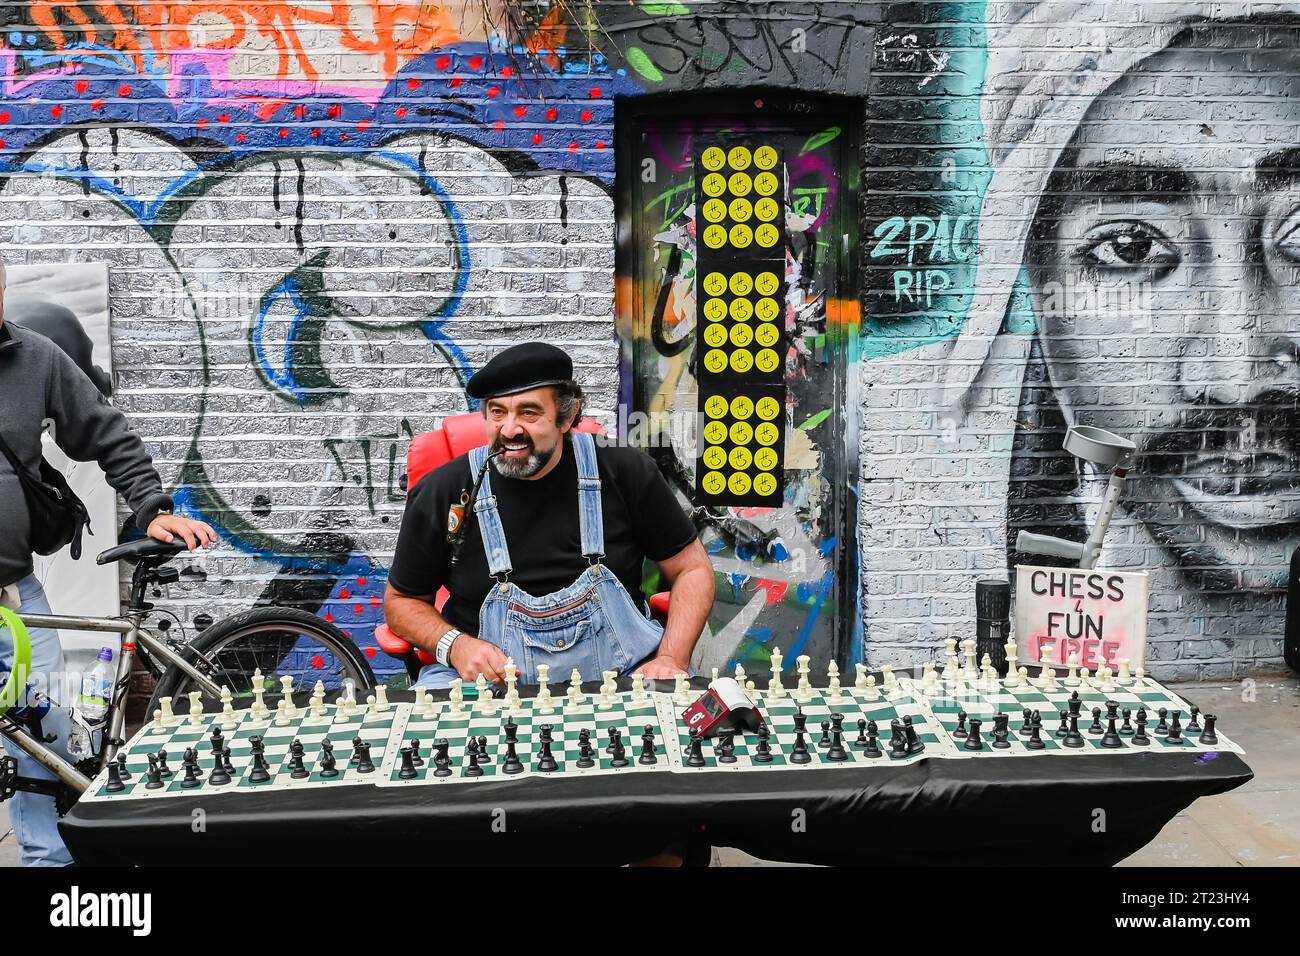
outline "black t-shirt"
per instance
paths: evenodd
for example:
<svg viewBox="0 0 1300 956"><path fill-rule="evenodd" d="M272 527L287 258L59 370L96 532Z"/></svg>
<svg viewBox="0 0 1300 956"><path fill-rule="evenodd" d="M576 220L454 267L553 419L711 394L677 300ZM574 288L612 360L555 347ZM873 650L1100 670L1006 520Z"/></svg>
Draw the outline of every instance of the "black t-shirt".
<svg viewBox="0 0 1300 956"><path fill-rule="evenodd" d="M490 576L476 515L468 511L459 562L453 570L445 537L449 508L471 484L468 455L463 455L426 474L409 493L388 582L398 591L411 596L432 596L444 585L451 594L440 613L453 625L474 635L479 630L479 610L494 581ZM561 460L549 474L537 480L508 479L489 466L489 479L496 498L513 568L510 580L531 595L542 596L570 585L588 565L581 553L576 457L566 434ZM597 461L601 483L606 565L615 575L639 605L643 559L659 561L677 554L696 537L695 529L652 460L636 449L597 445Z"/></svg>

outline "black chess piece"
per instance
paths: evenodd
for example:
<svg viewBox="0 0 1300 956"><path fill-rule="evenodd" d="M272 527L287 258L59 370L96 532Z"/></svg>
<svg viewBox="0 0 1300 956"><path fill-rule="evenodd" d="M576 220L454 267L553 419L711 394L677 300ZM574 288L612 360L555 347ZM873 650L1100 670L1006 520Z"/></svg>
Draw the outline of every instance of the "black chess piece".
<svg viewBox="0 0 1300 956"><path fill-rule="evenodd" d="M959 710L957 717L957 724L951 733L952 737L959 739L965 739L968 735L966 724L968 716L965 710Z"/></svg>
<svg viewBox="0 0 1300 956"><path fill-rule="evenodd" d="M375 767L371 759L371 745L365 741L361 741L356 747L357 769L358 773L369 773L374 771Z"/></svg>
<svg viewBox="0 0 1300 956"><path fill-rule="evenodd" d="M221 752L217 752L213 754L214 766L208 778L209 785L216 786L222 786L230 783L232 779L231 774L227 771L223 757L224 752L228 749L223 746Z"/></svg>
<svg viewBox="0 0 1300 956"><path fill-rule="evenodd" d="M830 721L822 721L820 725L821 729L821 735L817 743L818 748L823 749L831 747L830 727L831 727Z"/></svg>
<svg viewBox="0 0 1300 956"><path fill-rule="evenodd" d="M645 765L655 764L659 761L656 754L655 735L651 725L645 725L643 733L641 736L642 743L640 753L638 757L638 763Z"/></svg>
<svg viewBox="0 0 1300 956"><path fill-rule="evenodd" d="M1106 719L1118 719L1119 711L1119 704L1112 700L1108 700L1105 704L1106 710L1105 715Z"/></svg>
<svg viewBox="0 0 1300 956"><path fill-rule="evenodd" d="M611 754L615 751L615 742L620 733L617 728L611 727L607 729L608 742L605 749L606 753Z"/></svg>
<svg viewBox="0 0 1300 956"><path fill-rule="evenodd" d="M925 751L925 744L920 739L914 727L911 715L905 715L902 719L902 724L904 733L904 737L907 745L907 754L911 756Z"/></svg>
<svg viewBox="0 0 1300 956"><path fill-rule="evenodd" d="M353 737L352 742L352 752L349 761L349 766L354 766L359 762L360 756L360 748L364 740L358 735Z"/></svg>
<svg viewBox="0 0 1300 956"><path fill-rule="evenodd" d="M889 755L891 759L900 759L908 756L908 747L906 735L901 721L896 718L891 721L890 726L891 730L890 747Z"/></svg>
<svg viewBox="0 0 1300 956"><path fill-rule="evenodd" d="M1208 746L1213 746L1218 744L1219 742L1215 728L1217 721L1217 716L1210 714L1204 714L1204 727L1199 737L1199 743Z"/></svg>
<svg viewBox="0 0 1300 956"><path fill-rule="evenodd" d="M1130 708L1124 708L1122 712L1123 722L1119 729L1120 736L1131 736L1134 732L1131 720L1132 712Z"/></svg>
<svg viewBox="0 0 1300 956"><path fill-rule="evenodd" d="M718 739L717 758L720 763L734 763L738 760L735 755L734 731L721 731Z"/></svg>
<svg viewBox="0 0 1300 956"><path fill-rule="evenodd" d="M248 778L249 782L254 783L261 783L269 781L271 779L269 774L264 751L255 749L251 752L252 762Z"/></svg>
<svg viewBox="0 0 1300 956"><path fill-rule="evenodd" d="M859 732L858 736L853 743L853 748L866 748L868 741L866 732L867 720L861 717L857 722Z"/></svg>
<svg viewBox="0 0 1300 956"><path fill-rule="evenodd" d="M628 761L621 731L617 731L614 738L614 749L611 755L611 767L620 768L628 766L630 762Z"/></svg>
<svg viewBox="0 0 1300 956"><path fill-rule="evenodd" d="M417 739L412 739L408 742L412 752L412 762L415 767L423 766L425 762L420 752L420 741Z"/></svg>
<svg viewBox="0 0 1300 956"><path fill-rule="evenodd" d="M864 756L871 759L879 758L883 756L883 752L879 746L878 726L875 721L868 721L866 729L867 741L864 751Z"/></svg>
<svg viewBox="0 0 1300 956"><path fill-rule="evenodd" d="M1063 709L1059 711L1060 724L1054 735L1058 738L1064 738L1069 732L1069 723L1070 713L1068 709Z"/></svg>
<svg viewBox="0 0 1300 956"><path fill-rule="evenodd" d="M1082 712L1082 701L1077 691L1074 691L1068 700L1067 705L1071 715L1081 716Z"/></svg>
<svg viewBox="0 0 1300 956"><path fill-rule="evenodd" d="M451 775L449 748L451 743L446 738L437 738L432 743L432 749L434 766L433 775L437 777L445 777Z"/></svg>
<svg viewBox="0 0 1300 956"><path fill-rule="evenodd" d="M467 745L466 755L468 762L464 770L464 776L469 777L480 777L484 775L484 771L480 765L480 751L477 738L472 736L468 738Z"/></svg>
<svg viewBox="0 0 1300 956"><path fill-rule="evenodd" d="M757 747L752 759L757 763L769 763L773 761L770 744L770 731L766 723L760 723L757 733L758 739Z"/></svg>
<svg viewBox="0 0 1300 956"><path fill-rule="evenodd" d="M334 754L334 744L330 739L326 738L321 741L321 752L318 759L319 775L323 778L332 778L338 776L337 759Z"/></svg>
<svg viewBox="0 0 1300 956"><path fill-rule="evenodd" d="M524 771L524 766L517 752L517 740L507 737L506 742L506 750L502 769L504 773L513 775Z"/></svg>
<svg viewBox="0 0 1300 956"><path fill-rule="evenodd" d="M1011 747L1009 740L1009 715L1005 713L1000 713L994 716L993 741L991 745L994 749L1007 749Z"/></svg>
<svg viewBox="0 0 1300 956"><path fill-rule="evenodd" d="M419 774L414 764L412 750L410 746L402 746L399 751L401 764L398 775L400 779L415 779Z"/></svg>
<svg viewBox="0 0 1300 956"><path fill-rule="evenodd" d="M806 764L810 763L812 759L810 755L805 735L805 731L798 726L798 717L802 715L796 715L796 733L790 756L790 762L796 764Z"/></svg>
<svg viewBox="0 0 1300 956"><path fill-rule="evenodd" d="M159 771L158 759L156 754L147 754L148 768L146 772L146 789L160 789L163 785L161 775Z"/></svg>
<svg viewBox="0 0 1300 956"><path fill-rule="evenodd" d="M539 752L536 767L539 772L552 772L558 769L558 763L553 754L553 726L549 724L539 726Z"/></svg>
<svg viewBox="0 0 1300 956"><path fill-rule="evenodd" d="M1027 707L1022 710L1022 724L1018 731L1019 736L1028 737L1032 734L1033 718L1033 711Z"/></svg>
<svg viewBox="0 0 1300 956"><path fill-rule="evenodd" d="M1157 711L1159 718L1157 725L1152 732L1156 735L1166 735L1169 729L1168 718L1168 712L1167 708L1160 707Z"/></svg>
<svg viewBox="0 0 1300 956"><path fill-rule="evenodd" d="M1102 712L1100 707L1095 707L1091 710L1093 719L1091 724L1088 729L1088 733L1092 735L1102 735L1104 732L1101 722L1101 716Z"/></svg>
<svg viewBox="0 0 1300 956"><path fill-rule="evenodd" d="M832 740L826 752L826 760L834 762L842 762L848 760L848 755L843 743L843 733L841 729L834 729L832 732Z"/></svg>
<svg viewBox="0 0 1300 956"><path fill-rule="evenodd" d="M1136 730L1131 742L1135 745L1140 746L1145 746L1150 744L1150 739L1146 733L1147 716L1145 709L1139 709L1136 719Z"/></svg>
<svg viewBox="0 0 1300 956"><path fill-rule="evenodd" d="M1031 750L1043 750L1046 746L1041 737L1041 720L1035 720L1031 725L1031 733L1029 739L1025 741L1025 748Z"/></svg>
<svg viewBox="0 0 1300 956"><path fill-rule="evenodd" d="M806 715L803 713L801 704L799 705L795 715L793 715L793 719L794 729L796 733L806 733Z"/></svg>
<svg viewBox="0 0 1300 956"><path fill-rule="evenodd" d="M1086 741L1079 729L1079 714L1070 714L1070 726L1066 735L1062 740L1063 746L1075 749L1084 748Z"/></svg>
<svg viewBox="0 0 1300 956"><path fill-rule="evenodd" d="M133 775L130 771L127 765L127 756L125 752L119 752L116 757L116 761L118 765L120 779L124 781L132 779Z"/></svg>
<svg viewBox="0 0 1300 956"><path fill-rule="evenodd" d="M157 757L158 773L161 778L170 778L175 773L167 766L167 752L164 748L157 751Z"/></svg>
<svg viewBox="0 0 1300 956"><path fill-rule="evenodd" d="M1112 712L1107 715L1107 729L1100 742L1102 748L1114 749L1118 749L1122 747L1123 743L1116 726L1118 718L1116 714Z"/></svg>
<svg viewBox="0 0 1300 956"><path fill-rule="evenodd" d="M1180 744L1183 742L1180 715L1180 711L1174 711L1170 720L1167 733L1167 742Z"/></svg>
<svg viewBox="0 0 1300 956"><path fill-rule="evenodd" d="M120 775L120 765L115 761L110 761L107 765L108 777L105 789L107 793L116 793L125 790L126 786L123 782Z"/></svg>
<svg viewBox="0 0 1300 956"><path fill-rule="evenodd" d="M221 758L223 767L226 773L234 777L236 769L231 758L231 750L229 746L224 746L222 751Z"/></svg>
<svg viewBox="0 0 1300 956"><path fill-rule="evenodd" d="M221 731L219 725L214 724L211 731L210 740L210 747L214 756L219 756L224 748L225 743L224 736Z"/></svg>
<svg viewBox="0 0 1300 956"><path fill-rule="evenodd" d="M1189 735L1198 733L1203 729L1199 721L1200 709L1197 705L1190 705L1190 720L1185 729Z"/></svg>
<svg viewBox="0 0 1300 956"><path fill-rule="evenodd" d="M698 728L692 727L689 733L688 754L686 762L688 766L695 767L701 767L706 766L706 761L702 752L702 745L703 741Z"/></svg>
<svg viewBox="0 0 1300 956"><path fill-rule="evenodd" d="M184 777L181 782L181 787L187 789L197 788L201 785L201 781L199 777L199 767L196 759L191 759L192 750L186 750L186 758L183 762Z"/></svg>
<svg viewBox="0 0 1300 956"><path fill-rule="evenodd" d="M304 746L298 738L294 738L290 746L290 756L289 765L291 779L304 779L310 776L304 765L304 758L305 750Z"/></svg>
<svg viewBox="0 0 1300 956"><path fill-rule="evenodd" d="M970 718L970 731L963 747L967 751L979 751L984 749L984 743L980 733L980 728L983 722L978 718Z"/></svg>
<svg viewBox="0 0 1300 956"><path fill-rule="evenodd" d="M512 743L518 744L518 724L511 718L507 718L503 728L505 735L505 741L507 744Z"/></svg>

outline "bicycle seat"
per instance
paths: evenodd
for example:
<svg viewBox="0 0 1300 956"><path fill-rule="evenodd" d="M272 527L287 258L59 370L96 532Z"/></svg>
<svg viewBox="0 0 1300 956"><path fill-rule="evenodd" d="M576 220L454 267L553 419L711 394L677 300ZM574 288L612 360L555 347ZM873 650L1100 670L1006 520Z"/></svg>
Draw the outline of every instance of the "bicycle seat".
<svg viewBox="0 0 1300 956"><path fill-rule="evenodd" d="M96 562L100 566L120 560L134 561L152 558L170 558L188 549L185 542L178 537L170 543L165 543L149 537L143 537L107 550L97 555Z"/></svg>

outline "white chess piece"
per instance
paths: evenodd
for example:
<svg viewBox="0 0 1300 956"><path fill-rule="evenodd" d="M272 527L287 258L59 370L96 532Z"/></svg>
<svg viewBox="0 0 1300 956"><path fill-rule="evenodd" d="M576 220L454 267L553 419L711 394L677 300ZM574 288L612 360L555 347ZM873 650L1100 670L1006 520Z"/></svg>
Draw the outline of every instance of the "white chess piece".
<svg viewBox="0 0 1300 956"><path fill-rule="evenodd" d="M156 708L154 711L153 723L150 731L155 733L164 731L166 728L164 721L164 715L161 708Z"/></svg>
<svg viewBox="0 0 1300 956"><path fill-rule="evenodd" d="M962 644L964 659L963 680L974 685L979 676L977 668L977 643L975 639L968 637Z"/></svg>
<svg viewBox="0 0 1300 956"><path fill-rule="evenodd" d="M632 701L635 703L641 703L647 700L644 683L644 678L642 674L638 672L633 674L632 679Z"/></svg>
<svg viewBox="0 0 1300 956"><path fill-rule="evenodd" d="M506 686L505 707L508 713L518 712L521 708L522 702L518 690L518 670L513 659L508 657L503 668L503 674Z"/></svg>
<svg viewBox="0 0 1300 956"><path fill-rule="evenodd" d="M608 710L613 708L617 702L615 697L617 672L607 670L602 673L602 683L600 689L600 698L598 704L598 710Z"/></svg>
<svg viewBox="0 0 1300 956"><path fill-rule="evenodd" d="M867 668L865 663L857 663L855 666L856 676L854 685L856 689L864 689L867 685Z"/></svg>
<svg viewBox="0 0 1300 956"><path fill-rule="evenodd" d="M1102 694L1110 694L1115 692L1117 688L1112 679L1112 669L1108 666L1103 666L1099 672L1099 682L1097 688Z"/></svg>
<svg viewBox="0 0 1300 956"><path fill-rule="evenodd" d="M1028 668L1022 665L1017 671L1018 681L1017 687L1025 687L1029 686L1028 672Z"/></svg>
<svg viewBox="0 0 1300 956"><path fill-rule="evenodd" d="M1118 661L1119 671L1115 682L1122 686L1127 686L1133 683L1133 679L1130 670L1130 664L1131 662L1129 658L1120 658Z"/></svg>
<svg viewBox="0 0 1300 956"><path fill-rule="evenodd" d="M1051 665L1055 648L1054 643L1050 641L1043 641L1040 645L1040 656L1039 661L1040 675L1034 682L1035 686L1042 688L1056 685L1055 668Z"/></svg>
<svg viewBox="0 0 1300 956"><path fill-rule="evenodd" d="M1004 645L1007 664L1007 677L1003 680L1004 686L1009 688L1019 686L1020 675L1018 667L1017 646L1014 639L1009 639Z"/></svg>
<svg viewBox="0 0 1300 956"><path fill-rule="evenodd" d="M830 660L828 667L828 696L834 699L841 698L841 685L838 666L835 660Z"/></svg>
<svg viewBox="0 0 1300 956"><path fill-rule="evenodd" d="M365 719L372 719L379 716L379 712L377 706L377 699L375 694L369 694L366 699L366 708Z"/></svg>
<svg viewBox="0 0 1300 956"><path fill-rule="evenodd" d="M550 664L541 663L536 666L539 686L535 700L535 707L540 714L550 714L554 712L553 699L552 693L549 688L549 674Z"/></svg>
<svg viewBox="0 0 1300 956"><path fill-rule="evenodd" d="M1133 683L1133 687L1140 687L1145 686L1145 670L1143 666L1139 666L1136 668L1135 677Z"/></svg>
<svg viewBox="0 0 1300 956"><path fill-rule="evenodd" d="M1079 667L1080 659L1078 653L1070 653L1067 658L1068 670L1068 674L1061 682L1067 687L1076 687L1080 686L1082 682L1079 676Z"/></svg>
<svg viewBox="0 0 1300 956"><path fill-rule="evenodd" d="M739 686L743 689L746 685L746 673L742 664L736 663L734 678Z"/></svg>
<svg viewBox="0 0 1300 956"><path fill-rule="evenodd" d="M711 669L711 683L716 682L719 677L719 668L715 667Z"/></svg>
<svg viewBox="0 0 1300 956"><path fill-rule="evenodd" d="M488 685L485 675L479 673L475 680L476 699L479 710L483 710L490 706L487 699L488 695Z"/></svg>
<svg viewBox="0 0 1300 956"><path fill-rule="evenodd" d="M955 638L946 638L945 643L945 664L943 672L943 679L945 684L954 685L961 682L960 667L957 651L958 643Z"/></svg>
<svg viewBox="0 0 1300 956"><path fill-rule="evenodd" d="M798 681L796 693L800 700L806 702L811 700L813 696L813 689L809 679L810 669L810 655L799 655L796 659L797 665Z"/></svg>
<svg viewBox="0 0 1300 956"><path fill-rule="evenodd" d="M202 691L191 691L187 694L189 701L189 710L188 714L189 722L192 726L199 727L203 725Z"/></svg>
<svg viewBox="0 0 1300 956"><path fill-rule="evenodd" d="M167 727L171 727L176 724L177 719L173 711L173 698L169 696L160 698L160 716L163 726Z"/></svg>
<svg viewBox="0 0 1300 956"><path fill-rule="evenodd" d="M1080 678L1083 685L1091 685L1091 673L1088 667L1083 667L1080 672Z"/></svg>
<svg viewBox="0 0 1300 956"><path fill-rule="evenodd" d="M778 699L785 697L785 691L781 679L783 664L783 657L779 648L774 646L770 659L770 665L771 677L769 681L768 690L769 698Z"/></svg>
<svg viewBox="0 0 1300 956"><path fill-rule="evenodd" d="M892 700L896 698L900 692L899 683L897 678L893 673L892 665L882 665L881 671L882 675L882 688L884 695L887 700Z"/></svg>
<svg viewBox="0 0 1300 956"><path fill-rule="evenodd" d="M238 720L234 714L233 703L233 696L229 687L222 685L220 698L222 706L222 717L220 726L223 731L227 731L234 730L238 725Z"/></svg>
<svg viewBox="0 0 1300 956"><path fill-rule="evenodd" d="M943 693L943 689L940 683L938 674L935 669L935 662L926 660L923 664L923 672L921 684L922 693L927 696L935 696Z"/></svg>
<svg viewBox="0 0 1300 956"><path fill-rule="evenodd" d="M288 710L288 703L286 698L281 697L277 702L274 723L277 726L287 726L290 722Z"/></svg>
<svg viewBox="0 0 1300 956"><path fill-rule="evenodd" d="M391 709L391 705L387 698L387 686L383 684L379 684L376 688L376 708L381 713L385 713Z"/></svg>
<svg viewBox="0 0 1300 956"><path fill-rule="evenodd" d="M325 688L323 681L319 680L315 683L309 703L312 717L317 718L325 717L326 713L324 704L325 696Z"/></svg>
<svg viewBox="0 0 1300 956"><path fill-rule="evenodd" d="M265 705L264 697L265 693L265 677L258 666L254 672L252 679L252 689L254 700L252 707L253 717L258 720L265 719L268 715L268 711Z"/></svg>
<svg viewBox="0 0 1300 956"><path fill-rule="evenodd" d="M691 704L690 695L690 689L687 675L683 673L678 673L675 677L675 684L673 696L673 700L675 704L685 706Z"/></svg>
<svg viewBox="0 0 1300 956"><path fill-rule="evenodd" d="M874 675L867 675L864 684L864 699L869 702L874 702L880 700L880 695Z"/></svg>
<svg viewBox="0 0 1300 956"><path fill-rule="evenodd" d="M584 696L581 689L581 677L580 672L576 669L572 669L571 674L570 681L566 695L567 699L566 707L569 709L577 709L581 707L584 702Z"/></svg>

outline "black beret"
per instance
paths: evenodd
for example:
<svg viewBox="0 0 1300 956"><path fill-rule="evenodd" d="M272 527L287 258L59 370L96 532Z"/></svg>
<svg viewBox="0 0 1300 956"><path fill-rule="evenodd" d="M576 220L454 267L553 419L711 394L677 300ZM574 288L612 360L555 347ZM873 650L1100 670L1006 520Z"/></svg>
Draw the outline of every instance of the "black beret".
<svg viewBox="0 0 1300 956"><path fill-rule="evenodd" d="M562 350L545 342L527 342L509 348L497 355L471 377L467 385L467 394L474 399L484 399L517 393L544 386L559 384L573 378L572 359Z"/></svg>

